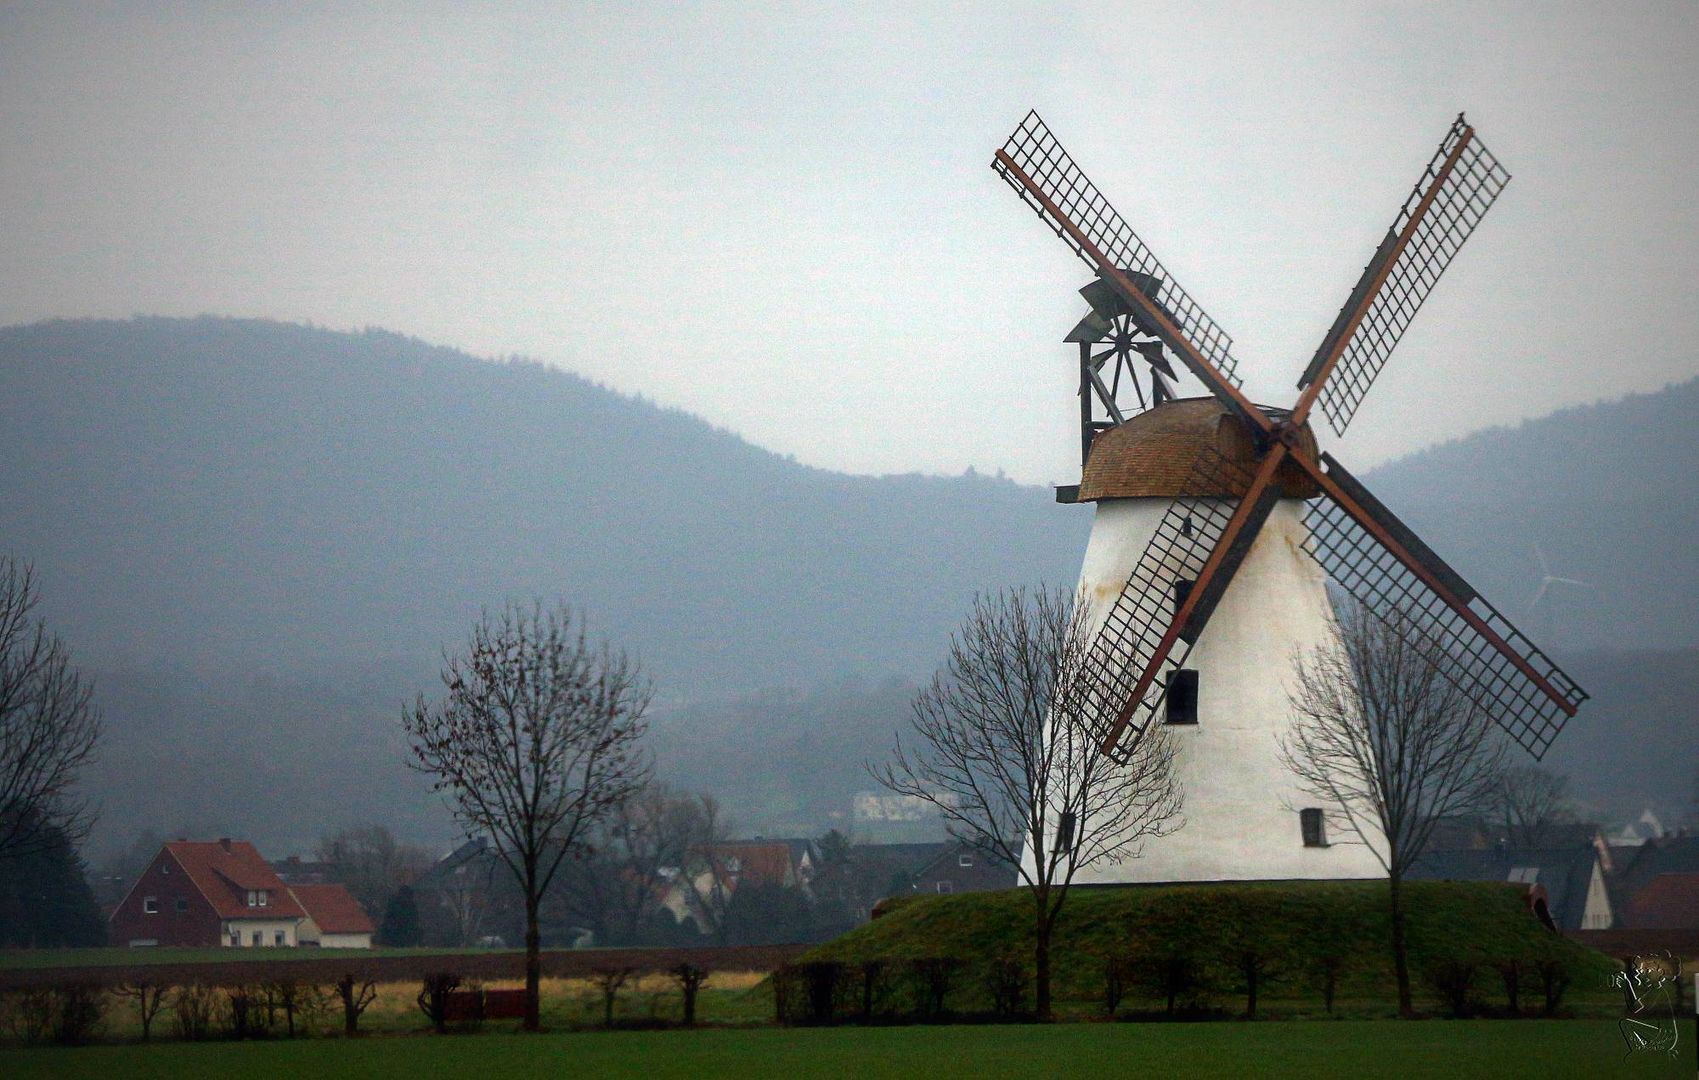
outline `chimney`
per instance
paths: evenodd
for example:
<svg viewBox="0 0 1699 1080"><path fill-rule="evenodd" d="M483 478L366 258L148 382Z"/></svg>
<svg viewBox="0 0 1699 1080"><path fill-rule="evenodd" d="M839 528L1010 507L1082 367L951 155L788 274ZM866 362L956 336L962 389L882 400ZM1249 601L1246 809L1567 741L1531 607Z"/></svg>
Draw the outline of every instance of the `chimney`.
<svg viewBox="0 0 1699 1080"><path fill-rule="evenodd" d="M227 837L223 838L219 838L218 843L221 848L226 852L231 852L231 840Z"/></svg>

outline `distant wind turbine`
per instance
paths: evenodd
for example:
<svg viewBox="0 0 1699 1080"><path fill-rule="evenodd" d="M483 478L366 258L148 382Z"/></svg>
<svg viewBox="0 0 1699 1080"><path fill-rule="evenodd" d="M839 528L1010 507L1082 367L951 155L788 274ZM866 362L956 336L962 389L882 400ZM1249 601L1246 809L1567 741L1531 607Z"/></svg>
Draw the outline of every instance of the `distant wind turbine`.
<svg viewBox="0 0 1699 1080"><path fill-rule="evenodd" d="M1541 580L1528 605L1531 616L1542 616L1547 632L1548 639L1557 642L1554 611L1552 603L1553 585L1581 589L1596 590L1596 586L1591 583L1568 577L1554 575L1540 545L1535 543L1534 551L1541 575Z"/></svg>

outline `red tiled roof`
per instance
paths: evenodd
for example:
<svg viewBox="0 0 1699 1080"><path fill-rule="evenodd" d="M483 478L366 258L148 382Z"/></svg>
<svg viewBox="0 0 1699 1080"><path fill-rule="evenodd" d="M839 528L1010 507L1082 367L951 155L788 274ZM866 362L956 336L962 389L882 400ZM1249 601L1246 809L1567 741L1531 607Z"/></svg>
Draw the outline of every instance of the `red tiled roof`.
<svg viewBox="0 0 1699 1080"><path fill-rule="evenodd" d="M309 916L323 933L344 934L373 933L376 928L360 904L342 884L307 884L290 886L290 890Z"/></svg>
<svg viewBox="0 0 1699 1080"><path fill-rule="evenodd" d="M1629 902L1624 925L1636 929L1676 929L1699 928L1699 873L1664 873L1656 876L1636 893Z"/></svg>
<svg viewBox="0 0 1699 1080"><path fill-rule="evenodd" d="M740 842L735 841L716 845L713 851L721 876L731 876L741 882L789 885L794 878L789 845L782 841L774 842L762 841Z"/></svg>
<svg viewBox="0 0 1699 1080"><path fill-rule="evenodd" d="M306 914L251 843L219 840L215 841L173 841L164 846L221 918L297 918ZM266 907L249 907L245 896L249 890L264 890L269 894Z"/></svg>

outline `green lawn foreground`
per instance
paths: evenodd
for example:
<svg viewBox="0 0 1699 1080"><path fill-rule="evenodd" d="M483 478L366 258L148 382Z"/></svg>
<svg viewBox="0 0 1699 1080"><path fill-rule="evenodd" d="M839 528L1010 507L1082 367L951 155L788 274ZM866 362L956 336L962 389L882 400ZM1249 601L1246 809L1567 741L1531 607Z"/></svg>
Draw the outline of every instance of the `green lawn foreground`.
<svg viewBox="0 0 1699 1080"><path fill-rule="evenodd" d="M1695 1074L1693 1020L1684 1018L1678 1058L1640 1054L1627 1058L1615 1024L1608 1021L1415 1021L1100 1024L623 1032L531 1036L425 1036L273 1042L136 1045L0 1051L0 1073L8 1077L174 1078L202 1076L230 1080L284 1076L393 1078L457 1075L491 1078L555 1074L594 1077L640 1076L645 1078L768 1077L1099 1077L1134 1073L1176 1077L1435 1077L1458 1080L1471 1077L1686 1078Z"/></svg>

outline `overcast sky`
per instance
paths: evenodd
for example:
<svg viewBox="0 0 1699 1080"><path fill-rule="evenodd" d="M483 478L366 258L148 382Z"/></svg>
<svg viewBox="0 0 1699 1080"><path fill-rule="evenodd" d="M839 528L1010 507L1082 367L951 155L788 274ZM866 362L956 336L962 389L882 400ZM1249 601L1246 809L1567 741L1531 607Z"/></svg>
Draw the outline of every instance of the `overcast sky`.
<svg viewBox="0 0 1699 1080"><path fill-rule="evenodd" d="M1515 179L1430 300L1352 429L1345 458L1360 467L1467 431L1699 375L1699 3L1652 4L1196 5L630 5L0 5L0 324L58 317L217 313L395 330L484 355L524 353L689 410L809 464L860 472L1002 470L1025 482L1071 482L1078 474L1070 348L1059 341L1081 314L1085 269L987 168L992 152L1033 106L1188 289L1230 333L1252 396L1279 405L1454 115L1462 108Z"/></svg>

